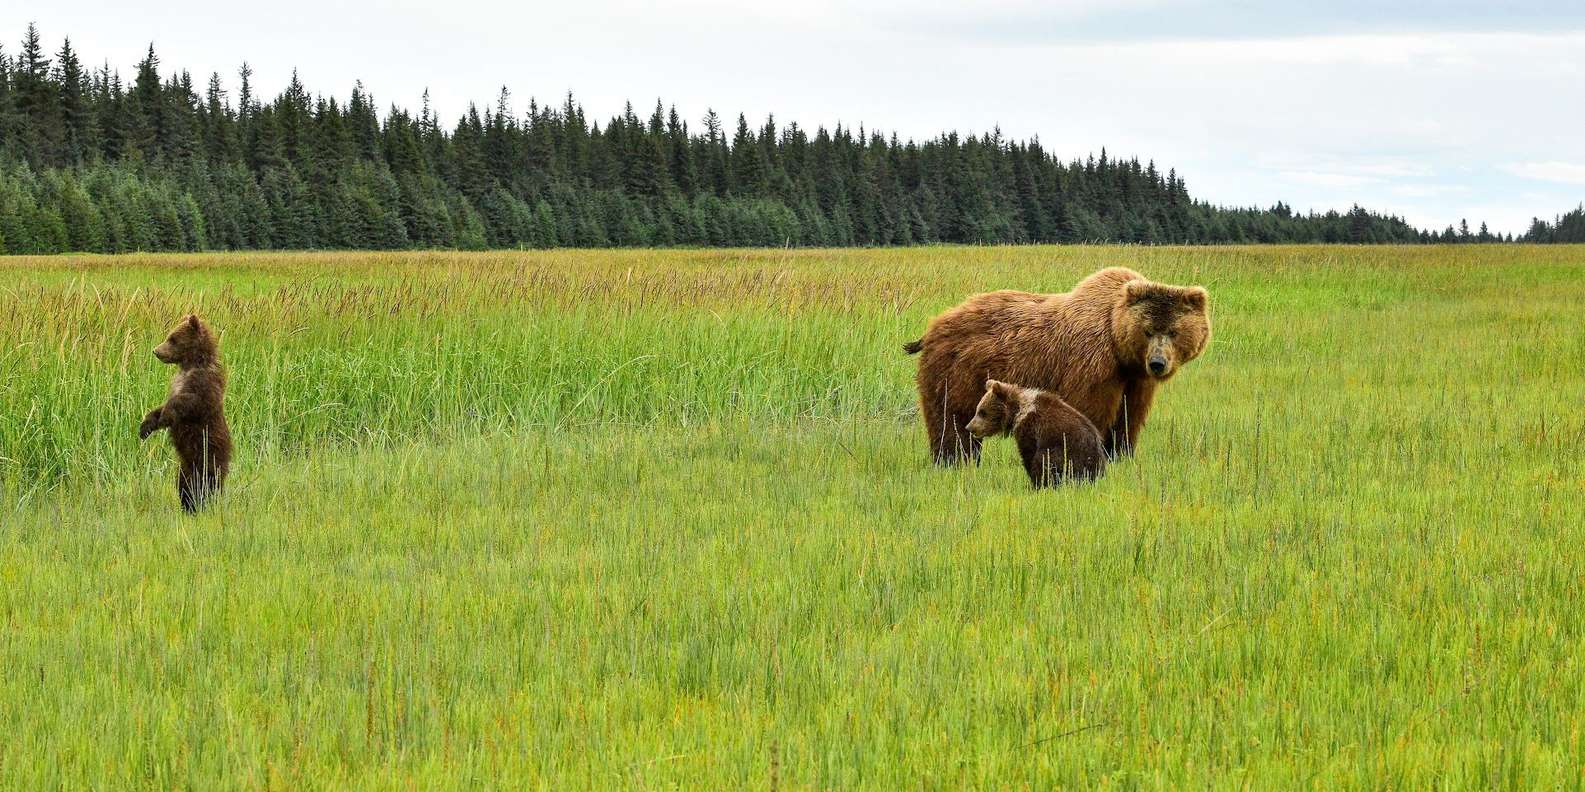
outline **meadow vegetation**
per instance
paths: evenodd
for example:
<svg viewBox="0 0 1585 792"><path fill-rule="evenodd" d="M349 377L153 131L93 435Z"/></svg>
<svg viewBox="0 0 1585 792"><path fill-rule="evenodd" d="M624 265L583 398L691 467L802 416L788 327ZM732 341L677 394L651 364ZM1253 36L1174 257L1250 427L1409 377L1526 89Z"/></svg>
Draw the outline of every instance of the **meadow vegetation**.
<svg viewBox="0 0 1585 792"><path fill-rule="evenodd" d="M1564 246L1196 248L1091 247L137 255L0 259L0 723L0 786L400 787L505 786L901 787L1578 787L1585 721L1585 453L1585 248ZM1003 287L1057 292L1108 264L1211 290L1213 345L1161 392L1136 458L1119 461L1097 483L1032 492L1009 442L991 442L981 468L932 469L901 344L968 293ZM135 438L139 416L163 397L170 372L149 354L176 318L194 309L221 331L237 455L226 495L197 518L180 514L169 447Z"/></svg>

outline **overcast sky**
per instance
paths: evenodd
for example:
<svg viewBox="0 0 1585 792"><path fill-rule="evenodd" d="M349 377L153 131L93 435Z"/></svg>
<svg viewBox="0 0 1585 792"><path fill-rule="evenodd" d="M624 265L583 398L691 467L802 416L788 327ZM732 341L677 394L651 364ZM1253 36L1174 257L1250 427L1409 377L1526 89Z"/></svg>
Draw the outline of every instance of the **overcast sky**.
<svg viewBox="0 0 1585 792"><path fill-rule="evenodd" d="M0 39L13 55L28 21L37 22L52 51L66 34L89 63L109 62L126 76L151 41L166 68L187 68L199 83L218 70L234 90L238 65L250 61L258 88L273 97L297 67L310 91L345 97L360 78L381 103L416 107L424 88L450 121L472 101L490 105L504 83L521 111L531 96L555 102L572 90L595 119L617 114L628 99L644 114L659 97L695 122L709 108L759 124L767 113L811 127L842 122L923 138L951 129L1040 138L1047 149L1069 159L1106 149L1176 168L1196 197L1223 204L1267 206L1280 198L1300 210L1367 205L1431 227L1484 219L1496 230L1521 232L1532 216L1550 217L1585 200L1585 2L1374 1L1098 0L941 2L937 0L761 3L731 0L534 2L281 0L233 7L206 0L163 0L160 4L77 0L71 4L7 3L0 7Z"/></svg>

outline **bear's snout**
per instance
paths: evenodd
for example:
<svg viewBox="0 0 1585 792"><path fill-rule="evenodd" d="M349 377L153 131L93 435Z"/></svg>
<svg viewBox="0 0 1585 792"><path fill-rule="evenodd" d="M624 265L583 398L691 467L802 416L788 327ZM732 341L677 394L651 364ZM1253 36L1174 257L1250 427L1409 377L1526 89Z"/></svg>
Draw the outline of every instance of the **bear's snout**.
<svg viewBox="0 0 1585 792"><path fill-rule="evenodd" d="M1174 350L1172 346L1172 338L1168 333L1151 336L1145 358L1145 368L1151 376L1158 378L1165 378L1172 373L1174 362Z"/></svg>

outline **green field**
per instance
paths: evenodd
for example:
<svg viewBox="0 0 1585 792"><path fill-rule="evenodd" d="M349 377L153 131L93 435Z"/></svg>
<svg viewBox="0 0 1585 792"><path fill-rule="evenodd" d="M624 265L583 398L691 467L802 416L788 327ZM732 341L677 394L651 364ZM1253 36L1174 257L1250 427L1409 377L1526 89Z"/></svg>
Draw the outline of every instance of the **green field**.
<svg viewBox="0 0 1585 792"><path fill-rule="evenodd" d="M461 787L948 788L974 787L1579 788L1585 783L1585 247L1460 246L1420 248L929 248L898 250L205 255L0 259L0 724L0 787L409 788ZM1000 288L1059 291L1108 264L1211 290L1214 343L1161 392L1137 454L1094 484L1031 492L1009 440L993 441L979 469L932 469L912 396L913 360L898 350L934 314L974 292ZM179 513L169 444L135 438L140 415L162 399L170 373L149 352L184 311L197 310L221 332L238 453L227 495L197 518Z"/></svg>

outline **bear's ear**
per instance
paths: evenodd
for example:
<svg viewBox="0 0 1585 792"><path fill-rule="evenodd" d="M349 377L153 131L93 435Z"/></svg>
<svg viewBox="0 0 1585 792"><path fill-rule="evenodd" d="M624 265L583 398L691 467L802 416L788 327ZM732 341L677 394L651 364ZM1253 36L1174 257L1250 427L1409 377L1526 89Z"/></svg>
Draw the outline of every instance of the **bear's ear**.
<svg viewBox="0 0 1585 792"><path fill-rule="evenodd" d="M1204 312L1206 307L1208 296L1207 290L1202 287L1194 286L1187 289L1183 296L1183 302L1190 309L1196 312Z"/></svg>
<svg viewBox="0 0 1585 792"><path fill-rule="evenodd" d="M196 314L189 314L187 318L187 324L189 328L195 331L199 330L201 327L200 321Z"/></svg>
<svg viewBox="0 0 1585 792"><path fill-rule="evenodd" d="M1146 297L1150 292L1152 285L1149 281L1139 279L1128 281L1125 285L1125 300L1127 305L1133 305Z"/></svg>
<svg viewBox="0 0 1585 792"><path fill-rule="evenodd" d="M999 381L994 379L988 378L985 383L986 391L991 391L998 390L996 389L1003 384Z"/></svg>

